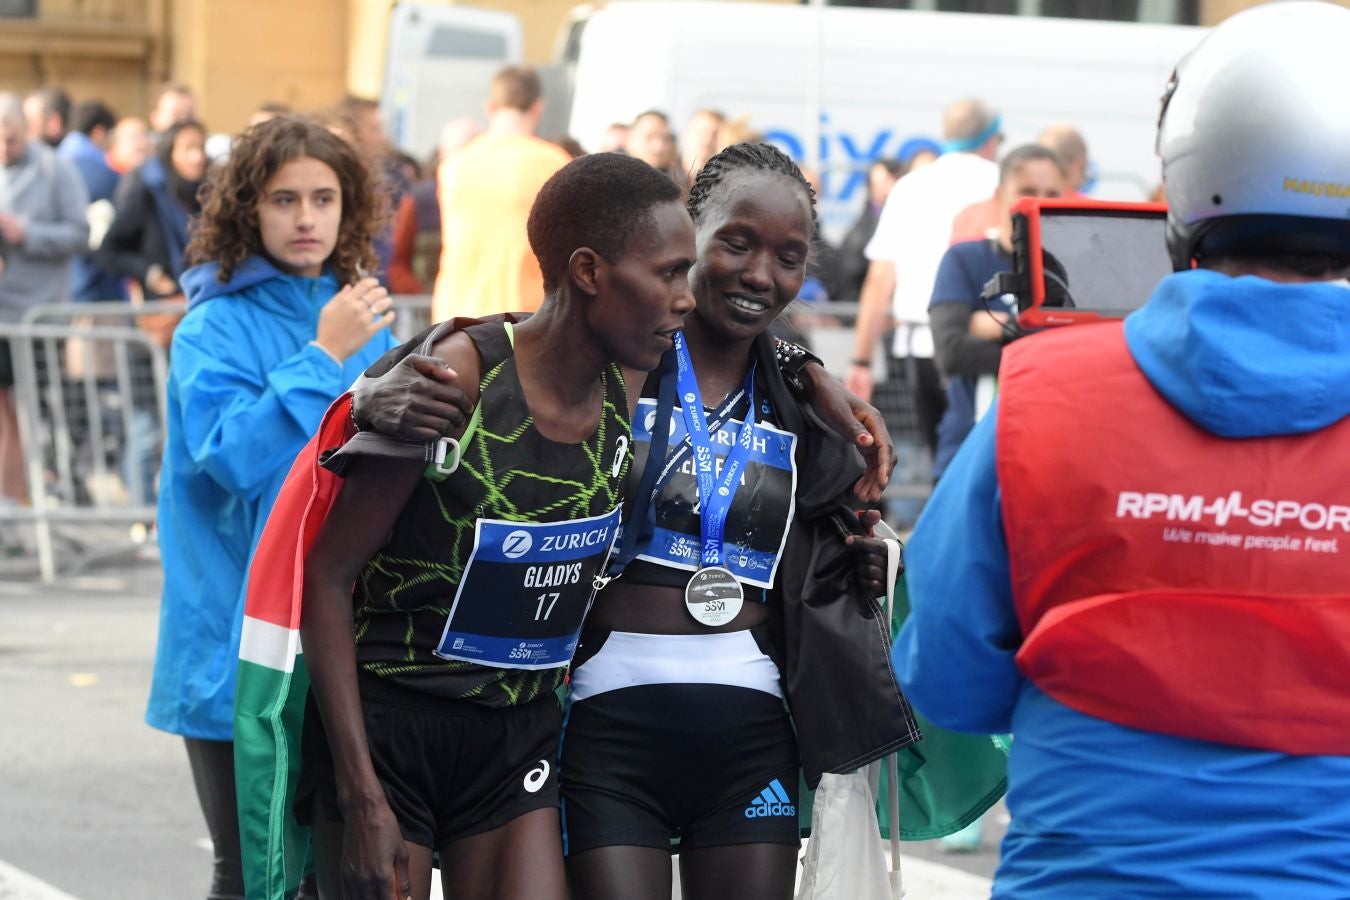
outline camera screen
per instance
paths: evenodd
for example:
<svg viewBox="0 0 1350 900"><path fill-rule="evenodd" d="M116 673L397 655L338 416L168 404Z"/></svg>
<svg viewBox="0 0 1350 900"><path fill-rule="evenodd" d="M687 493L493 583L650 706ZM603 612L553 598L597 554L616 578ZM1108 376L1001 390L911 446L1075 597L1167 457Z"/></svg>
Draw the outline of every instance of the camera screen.
<svg viewBox="0 0 1350 900"><path fill-rule="evenodd" d="M1165 216L1148 214L1122 214L1108 215L1043 209L1040 220L1046 291L1045 307L1087 310L1111 316L1123 316L1144 305L1159 282L1173 271L1165 242Z"/></svg>

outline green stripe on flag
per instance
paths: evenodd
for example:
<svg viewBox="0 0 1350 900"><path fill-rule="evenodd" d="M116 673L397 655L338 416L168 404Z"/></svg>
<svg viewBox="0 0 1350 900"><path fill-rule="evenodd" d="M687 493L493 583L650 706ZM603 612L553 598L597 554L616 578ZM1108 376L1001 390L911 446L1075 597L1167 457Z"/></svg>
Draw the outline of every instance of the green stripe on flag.
<svg viewBox="0 0 1350 900"><path fill-rule="evenodd" d="M936 726L915 710L914 715L924 737L897 752L901 830L899 836L902 841L921 841L944 837L962 830L990 809L1006 793L1008 736L984 736L955 732ZM887 800L888 768L883 758L877 794L877 813L882 839L890 839L890 818ZM799 783L798 821L802 837L809 837L813 816L814 794L802 779ZM892 635L896 635L911 609L904 577L897 580L892 613Z"/></svg>
<svg viewBox="0 0 1350 900"><path fill-rule="evenodd" d="M900 793L900 839L908 841L935 839L956 833L977 819L1002 797L1007 787L1007 755L996 737L960 733L938 727L915 710L915 717L922 730L923 738L897 753ZM903 577L897 581L892 613L892 636L896 635L911 611L906 583ZM889 811L886 805L888 773L883 765L878 792L878 817L883 837L890 837Z"/></svg>
<svg viewBox="0 0 1350 900"><path fill-rule="evenodd" d="M241 848L248 900L289 900L295 896L301 879L311 864L308 828L301 827L294 816L294 804L301 765L300 743L309 679L302 657L297 657L293 672L284 672L241 659L237 682L234 748Z"/></svg>

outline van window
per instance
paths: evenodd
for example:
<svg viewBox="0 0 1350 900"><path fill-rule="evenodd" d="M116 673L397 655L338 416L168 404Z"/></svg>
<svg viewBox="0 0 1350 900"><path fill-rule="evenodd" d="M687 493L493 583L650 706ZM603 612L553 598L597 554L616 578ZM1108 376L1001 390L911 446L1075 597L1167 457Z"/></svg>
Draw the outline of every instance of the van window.
<svg viewBox="0 0 1350 900"><path fill-rule="evenodd" d="M504 59L507 55L507 44L505 36L501 34L446 26L440 26L433 31L426 47L426 56L433 58L482 59Z"/></svg>
<svg viewBox="0 0 1350 900"><path fill-rule="evenodd" d="M579 18L570 23L563 44L559 61L565 64L575 64L579 58L582 35L588 22L587 18Z"/></svg>

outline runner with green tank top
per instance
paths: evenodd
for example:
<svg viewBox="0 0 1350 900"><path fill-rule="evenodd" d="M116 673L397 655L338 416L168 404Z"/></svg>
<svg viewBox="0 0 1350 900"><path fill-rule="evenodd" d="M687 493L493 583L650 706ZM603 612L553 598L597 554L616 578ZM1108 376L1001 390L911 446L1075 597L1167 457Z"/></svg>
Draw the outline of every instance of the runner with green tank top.
<svg viewBox="0 0 1350 900"><path fill-rule="evenodd" d="M305 729L299 814L312 822L319 888L324 897L423 899L429 896L433 852L438 853L443 880L461 898L565 898L559 826L556 758L562 716L556 696L594 589L594 580L615 539L630 453L632 404L623 375L655 369L693 303L686 276L694 258L693 226L670 180L634 159L601 153L575 160L548 181L532 208L527 232L545 277L546 299L537 314L513 328L495 322L435 331L430 352L450 365L475 408L469 428L442 446L449 452L432 464L383 456L353 457L334 505L306 559L301 634L314 691Z"/></svg>
<svg viewBox="0 0 1350 900"><path fill-rule="evenodd" d="M548 648L525 647L535 661L521 654L520 640L510 643L502 667L482 663L495 636L480 633L486 630L533 632L532 645L544 642L553 624L565 639L560 651L570 657L580 619L589 598L594 571L610 549L632 442L622 373L616 364L602 373L603 413L594 434L579 444L557 444L537 432L525 402L510 341L512 325L492 323L466 329L484 362L479 405L458 444L462 448L456 469L432 463L400 515L387 542L364 568L354 590L357 661L360 671L432 695L500 708L529 703L559 688L566 669L542 658ZM483 547L474 558L480 522L581 522L582 528L554 530L578 535L573 548L535 552L543 542L524 531L512 540L515 524L502 526L501 560L487 563ZM522 622L503 616L491 591L498 583L522 585ZM489 600L475 625L469 624L477 597ZM452 619L457 629L447 642L442 633Z"/></svg>

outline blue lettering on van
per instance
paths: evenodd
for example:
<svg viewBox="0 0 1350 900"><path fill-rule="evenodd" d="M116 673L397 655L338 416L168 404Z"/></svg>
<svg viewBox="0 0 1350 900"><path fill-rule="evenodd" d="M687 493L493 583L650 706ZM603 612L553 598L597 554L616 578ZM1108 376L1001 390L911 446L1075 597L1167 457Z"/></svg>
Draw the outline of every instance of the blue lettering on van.
<svg viewBox="0 0 1350 900"><path fill-rule="evenodd" d="M823 165L823 201L846 203L860 190L865 191L867 169L872 161L898 152L901 143L892 129L884 128L868 136L839 131L833 132L828 128L828 115L822 115L819 158L822 164L828 164L834 149L840 150L848 163L848 171L832 171L828 165ZM765 131L765 141L777 146L799 163L804 163L806 138L787 128L774 128Z"/></svg>
<svg viewBox="0 0 1350 900"><path fill-rule="evenodd" d="M802 141L790 132L780 129L773 129L765 132L764 138L766 143L777 145L780 149L794 160L800 163L805 157Z"/></svg>
<svg viewBox="0 0 1350 900"><path fill-rule="evenodd" d="M881 157L883 149L892 136L890 129L884 129L875 135L867 149L860 151L852 136L840 133L839 141L853 166L844 185L838 192L838 200L848 200L858 188L866 189L867 169L872 161Z"/></svg>

